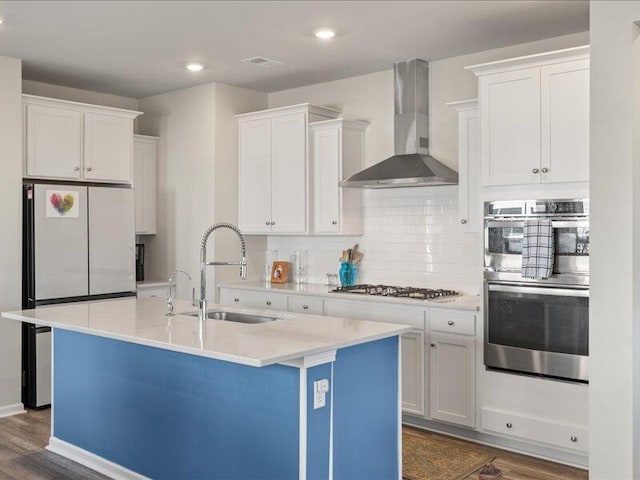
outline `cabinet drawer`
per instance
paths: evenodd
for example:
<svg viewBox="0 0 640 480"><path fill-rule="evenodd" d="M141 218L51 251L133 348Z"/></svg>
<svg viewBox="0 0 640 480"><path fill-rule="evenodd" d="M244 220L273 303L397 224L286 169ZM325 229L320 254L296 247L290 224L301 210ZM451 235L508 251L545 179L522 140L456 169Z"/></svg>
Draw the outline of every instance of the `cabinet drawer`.
<svg viewBox="0 0 640 480"><path fill-rule="evenodd" d="M296 295L290 295L288 299L288 310L291 312L307 314L323 315L324 311L324 303L322 299L314 297L308 297Z"/></svg>
<svg viewBox="0 0 640 480"><path fill-rule="evenodd" d="M430 330L441 332L471 335L475 335L475 314L466 312L442 309L433 309L429 311L430 325Z"/></svg>
<svg viewBox="0 0 640 480"><path fill-rule="evenodd" d="M487 408L482 408L482 428L494 432L527 440L544 443L568 449L588 452L588 428L567 424L563 424L547 419L535 418L509 412L500 411Z"/></svg>
<svg viewBox="0 0 640 480"><path fill-rule="evenodd" d="M264 293L240 290L222 290L221 297L221 302L226 305L248 307L283 311L287 311L287 295L279 294Z"/></svg>
<svg viewBox="0 0 640 480"><path fill-rule="evenodd" d="M361 301L355 300L343 300L329 299L325 301L325 315L330 316L364 320L376 321L410 325L418 330L425 330L425 323L424 310L421 308L414 308L376 302L368 300Z"/></svg>
<svg viewBox="0 0 640 480"><path fill-rule="evenodd" d="M137 288L137 298L164 298L168 297L168 292L169 286L165 287L141 288Z"/></svg>

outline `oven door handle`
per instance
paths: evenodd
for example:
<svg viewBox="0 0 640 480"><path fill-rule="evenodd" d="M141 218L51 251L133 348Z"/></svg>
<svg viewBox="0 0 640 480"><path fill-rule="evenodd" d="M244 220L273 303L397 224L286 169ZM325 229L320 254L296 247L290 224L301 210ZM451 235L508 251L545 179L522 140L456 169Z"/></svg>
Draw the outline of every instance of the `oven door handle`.
<svg viewBox="0 0 640 480"><path fill-rule="evenodd" d="M490 284L488 286L489 291L513 293L538 294L544 295L557 296L580 297L589 297L589 289L572 289L548 287L536 287L512 285Z"/></svg>

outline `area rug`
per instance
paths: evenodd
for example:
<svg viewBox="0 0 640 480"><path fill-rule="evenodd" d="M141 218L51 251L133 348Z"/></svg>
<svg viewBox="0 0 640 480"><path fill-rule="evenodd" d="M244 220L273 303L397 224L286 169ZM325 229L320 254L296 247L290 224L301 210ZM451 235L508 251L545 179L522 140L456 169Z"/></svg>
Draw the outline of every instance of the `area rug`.
<svg viewBox="0 0 640 480"><path fill-rule="evenodd" d="M403 435L403 478L407 480L462 480L495 458L494 454L482 447L475 448L471 445L462 445L460 441L440 435L422 434L404 430Z"/></svg>

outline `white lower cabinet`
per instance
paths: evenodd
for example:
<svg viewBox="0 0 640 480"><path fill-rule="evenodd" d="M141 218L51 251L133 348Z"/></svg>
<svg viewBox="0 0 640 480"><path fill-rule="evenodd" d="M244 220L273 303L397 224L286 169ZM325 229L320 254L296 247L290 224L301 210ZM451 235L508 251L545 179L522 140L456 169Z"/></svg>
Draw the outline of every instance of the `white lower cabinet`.
<svg viewBox="0 0 640 480"><path fill-rule="evenodd" d="M509 412L487 408L483 408L481 421L483 429L504 435L547 444L567 449L588 452L588 428L559 422L555 420L533 417L519 413Z"/></svg>
<svg viewBox="0 0 640 480"><path fill-rule="evenodd" d="M402 375L401 384L402 406L403 411L408 413L425 416L425 354L424 341L425 335L424 331L417 330L401 336L401 357Z"/></svg>
<svg viewBox="0 0 640 480"><path fill-rule="evenodd" d="M475 337L469 336L431 333L429 352L430 373L429 378L430 401L429 416L434 419L471 427L475 427Z"/></svg>
<svg viewBox="0 0 640 480"><path fill-rule="evenodd" d="M475 428L475 357L476 347L475 326L476 316L474 312L437 308L429 309L429 327L430 331L429 352L429 417L433 419Z"/></svg>
<svg viewBox="0 0 640 480"><path fill-rule="evenodd" d="M324 304L323 300L317 297L310 297L299 295L290 295L288 299L288 311L298 313L306 314L323 315L324 313Z"/></svg>
<svg viewBox="0 0 640 480"><path fill-rule="evenodd" d="M235 290L221 289L221 303L225 305L276 310L283 311L287 311L287 295L283 294L276 294L239 290Z"/></svg>

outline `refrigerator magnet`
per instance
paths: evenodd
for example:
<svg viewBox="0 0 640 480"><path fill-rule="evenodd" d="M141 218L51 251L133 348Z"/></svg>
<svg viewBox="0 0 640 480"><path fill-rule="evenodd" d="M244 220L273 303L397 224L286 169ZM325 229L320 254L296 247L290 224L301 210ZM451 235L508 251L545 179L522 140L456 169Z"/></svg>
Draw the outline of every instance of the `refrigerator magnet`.
<svg viewBox="0 0 640 480"><path fill-rule="evenodd" d="M79 191L69 191L47 190L45 195L46 205L46 218L79 218Z"/></svg>

